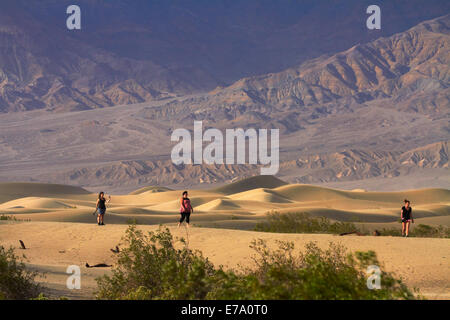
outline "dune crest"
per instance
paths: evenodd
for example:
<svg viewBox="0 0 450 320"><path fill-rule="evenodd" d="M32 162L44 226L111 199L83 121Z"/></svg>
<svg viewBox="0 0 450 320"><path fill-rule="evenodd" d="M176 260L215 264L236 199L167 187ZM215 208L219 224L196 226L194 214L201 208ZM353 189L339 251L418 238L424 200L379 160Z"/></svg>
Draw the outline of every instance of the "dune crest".
<svg viewBox="0 0 450 320"><path fill-rule="evenodd" d="M273 176L256 176L244 179L231 183L212 190L218 193L228 194L232 194L246 191L258 188L266 188L270 189L279 187L287 184L287 183Z"/></svg>
<svg viewBox="0 0 450 320"><path fill-rule="evenodd" d="M324 216L336 221L348 221L369 224L381 224L387 227L395 227L399 218L399 214L403 199L408 197L412 202L416 222L425 221L432 224L450 225L450 190L440 189L409 190L398 192L368 192L360 190L347 191L302 184L288 184L272 176L256 176L245 179L211 190L189 190L189 196L195 210L192 216L193 223L198 225L240 229L251 229L271 211L286 212L305 212L315 216ZM58 221L90 223L95 219L92 214L95 208L97 194L89 193L81 188L57 185L14 183L0 184L0 191L5 191L0 200L0 209L1 213L32 221ZM107 211L108 224L128 224L131 220L141 224L171 224L176 222L179 217L181 190L173 190L160 186L148 186L125 195L114 195Z"/></svg>
<svg viewBox="0 0 450 320"><path fill-rule="evenodd" d="M27 198L22 198L4 203L0 205L0 209L24 209L22 208L31 209L63 209L74 208L71 206L55 199L48 198L30 197L25 197Z"/></svg>

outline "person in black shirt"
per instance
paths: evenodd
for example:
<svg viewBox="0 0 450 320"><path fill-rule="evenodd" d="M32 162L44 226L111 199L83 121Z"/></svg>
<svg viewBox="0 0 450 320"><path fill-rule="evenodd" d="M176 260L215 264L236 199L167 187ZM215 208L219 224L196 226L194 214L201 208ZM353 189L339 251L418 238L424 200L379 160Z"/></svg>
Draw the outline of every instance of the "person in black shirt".
<svg viewBox="0 0 450 320"><path fill-rule="evenodd" d="M412 216L412 209L410 206L410 201L406 199L404 201L405 205L401 208L401 212L402 230L402 236L408 237L410 224L411 222L414 223L414 220Z"/></svg>
<svg viewBox="0 0 450 320"><path fill-rule="evenodd" d="M108 197L108 200L106 200L104 192L100 192L98 198L96 205L97 221L99 226L100 225L104 225L104 216L106 212L106 203L111 201L111 196Z"/></svg>

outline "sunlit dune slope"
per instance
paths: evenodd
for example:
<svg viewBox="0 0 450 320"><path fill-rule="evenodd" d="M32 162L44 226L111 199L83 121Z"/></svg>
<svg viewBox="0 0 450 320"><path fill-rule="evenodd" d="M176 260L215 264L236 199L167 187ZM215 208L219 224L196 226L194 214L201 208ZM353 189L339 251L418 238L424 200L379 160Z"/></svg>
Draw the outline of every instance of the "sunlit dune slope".
<svg viewBox="0 0 450 320"><path fill-rule="evenodd" d="M292 212L305 212L315 216L324 216L337 221L347 221L373 224L398 222L404 198L408 198L412 202L414 218L419 219L428 219L448 225L448 220L435 218L450 216L450 190L437 189L410 190L398 192L381 192L347 191L302 184L288 184L272 176L258 176L241 180L212 190L189 190L189 196L194 209L192 216L192 222L197 225L239 229L252 229L254 225L264 219L269 211L277 211L281 213ZM29 183L2 183L0 189L0 214L13 216L17 219L36 221L57 221L89 223L95 221L94 211L97 195L80 188L67 186ZM173 190L160 186L148 186L126 195L114 195L108 206L106 221L113 224L126 224L134 221L140 224L163 224L176 222L179 216L181 194L183 190Z"/></svg>

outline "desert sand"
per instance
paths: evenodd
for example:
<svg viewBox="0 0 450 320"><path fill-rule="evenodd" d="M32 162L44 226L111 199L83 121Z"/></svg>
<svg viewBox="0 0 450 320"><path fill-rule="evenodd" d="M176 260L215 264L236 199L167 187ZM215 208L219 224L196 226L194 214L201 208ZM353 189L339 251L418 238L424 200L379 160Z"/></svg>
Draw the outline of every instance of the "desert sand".
<svg viewBox="0 0 450 320"><path fill-rule="evenodd" d="M115 263L110 249L119 244L129 223L137 222L139 228L146 230L156 230L159 224L167 225L175 237L189 238L189 247L202 251L214 264L232 268L238 265L250 266L252 251L249 246L253 239L266 239L270 245L275 245L275 240L292 240L299 250L308 242L315 241L321 247L327 247L330 242L339 242L351 251L362 250L374 250L387 271L394 271L412 288L417 287L424 296L433 299L450 299L450 240L446 239L340 236L316 234L278 234L251 231L257 222L265 218L268 211L275 210L281 212L306 212L318 216L325 216L333 220L358 222L368 228L399 227L399 213L403 198L411 199L416 223L450 226L450 189L428 189L397 192L366 192L362 190L344 191L308 185L292 185L271 177L254 177L218 188L207 190L190 190L189 195L195 210L192 219L193 226L188 233L185 228L176 229L181 191L160 187L147 187L125 195L114 195L108 209L104 226L97 226L93 214L97 195L80 188L56 185L25 183L0 183L0 214L14 217L16 221L0 221L0 246L20 248L19 239L24 241L27 249L17 251L26 255L28 264L33 268L48 275L41 280L51 296L91 299L96 286L95 278L110 269L86 269L84 264ZM82 269L82 290L67 290L65 285L68 275L64 273L69 265L79 265Z"/></svg>

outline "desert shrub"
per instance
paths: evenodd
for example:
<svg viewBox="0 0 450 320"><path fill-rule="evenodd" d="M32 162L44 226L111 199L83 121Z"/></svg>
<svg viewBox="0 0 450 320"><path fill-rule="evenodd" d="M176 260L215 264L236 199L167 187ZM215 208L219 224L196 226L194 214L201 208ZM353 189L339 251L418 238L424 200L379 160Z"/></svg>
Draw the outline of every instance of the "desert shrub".
<svg viewBox="0 0 450 320"><path fill-rule="evenodd" d="M368 290L366 268L370 265L380 265L373 251L347 254L343 247L331 244L328 250L322 250L312 243L308 244L305 251L294 255L294 244L287 242L279 242L278 249L270 250L264 241L254 241L251 246L256 253L254 259L255 267L236 270L225 270L215 267L198 251L192 251L185 246L180 249L174 248L174 241L168 229L160 229L156 232L151 232L145 235L134 226L130 226L123 241L129 246L122 250L110 276L106 275L97 279L98 284L97 299L125 299L136 300L159 299L342 299L411 299L415 297L400 280L395 279L393 275L383 272L381 276L382 290Z"/></svg>
<svg viewBox="0 0 450 320"><path fill-rule="evenodd" d="M30 299L33 300L43 301L56 300L65 301L69 300L68 298L64 296L54 297L51 298L47 296L43 293L41 292L37 297Z"/></svg>
<svg viewBox="0 0 450 320"><path fill-rule="evenodd" d="M113 268L111 276L106 275L98 279L97 299L203 299L209 289L206 279L214 273L214 266L197 251L193 251L184 246L180 249L176 249L173 244L174 240L168 229L161 229L156 232L151 232L146 235L134 226L130 226L127 231L124 240L126 247L118 255L117 266Z"/></svg>
<svg viewBox="0 0 450 320"><path fill-rule="evenodd" d="M267 221L259 223L255 226L255 231L283 233L325 233L338 234L348 232L358 231L358 229L353 223L347 222L331 222L327 217L313 217L306 213L286 213L272 212L267 215Z"/></svg>
<svg viewBox="0 0 450 320"><path fill-rule="evenodd" d="M2 214L0 217L0 221L13 221L28 222L32 220L30 219L17 219L16 217L12 215L8 215Z"/></svg>
<svg viewBox="0 0 450 320"><path fill-rule="evenodd" d="M269 212L266 220L257 224L254 229L256 231L282 233L317 233L340 234L350 232L357 232L364 235L372 234L366 230L363 225L361 228L350 222L333 222L325 217L316 217L312 216L307 213L289 213ZM416 237L445 238L450 238L450 227L440 225L436 227L422 224L416 226L412 225L410 230L409 237ZM381 236L401 236L401 226L398 228L384 228L379 231Z"/></svg>
<svg viewBox="0 0 450 320"><path fill-rule="evenodd" d="M7 221L14 220L15 222L16 218L15 217L8 215L2 214L0 217L0 221Z"/></svg>
<svg viewBox="0 0 450 320"><path fill-rule="evenodd" d="M417 237L425 237L444 238L450 238L450 227L443 226L441 225L436 227L423 224L419 224L411 231L410 232L411 235Z"/></svg>
<svg viewBox="0 0 450 320"><path fill-rule="evenodd" d="M439 238L450 238L450 227L440 225L438 226L432 226L423 224L419 224L416 226L410 228L409 237L418 237ZM383 228L380 232L382 236L401 236L401 228Z"/></svg>
<svg viewBox="0 0 450 320"><path fill-rule="evenodd" d="M384 228L380 230L380 235L383 236L389 236L400 237L401 235L401 227L399 228Z"/></svg>
<svg viewBox="0 0 450 320"><path fill-rule="evenodd" d="M33 298L31 298L31 300L46 301L50 300L44 293L40 293L37 297Z"/></svg>
<svg viewBox="0 0 450 320"><path fill-rule="evenodd" d="M234 272L227 272L220 270L216 275L216 284L206 298L213 299L294 299L298 300L309 299L330 300L339 299L414 299L414 296L402 282L389 273L381 272L381 290L369 290L367 286L367 277L366 270L369 265L380 265L373 251L363 252L358 252L354 254L347 254L342 246L331 244L327 250L322 250L313 243L308 244L304 253L294 255L294 244L287 242L280 242L277 250L270 250L263 240L253 242L252 247L258 253L255 259L256 269L248 270L239 275Z"/></svg>
<svg viewBox="0 0 450 320"><path fill-rule="evenodd" d="M13 249L11 248L7 250L2 246L0 246L0 299L13 300L17 300L30 299L38 296L39 290L39 286L34 281L37 274L26 269L24 263L15 254Z"/></svg>
<svg viewBox="0 0 450 320"><path fill-rule="evenodd" d="M135 218L131 218L127 219L127 224L130 225L138 225L139 223L137 219Z"/></svg>

